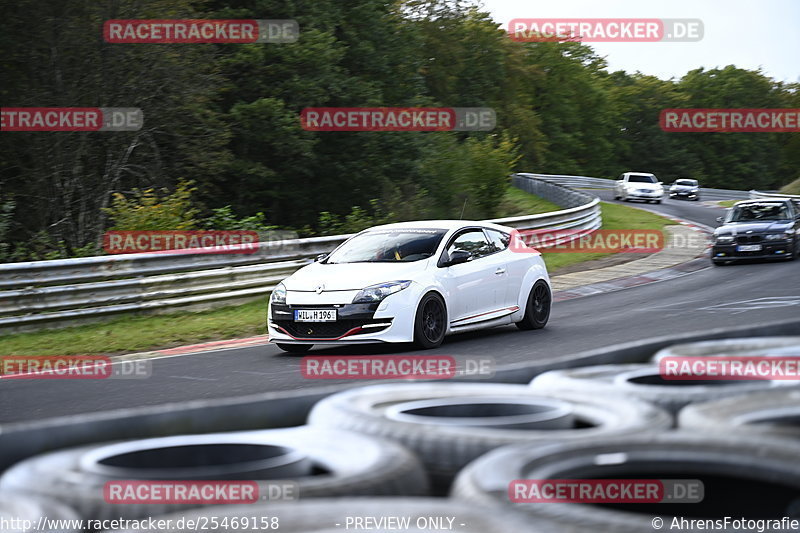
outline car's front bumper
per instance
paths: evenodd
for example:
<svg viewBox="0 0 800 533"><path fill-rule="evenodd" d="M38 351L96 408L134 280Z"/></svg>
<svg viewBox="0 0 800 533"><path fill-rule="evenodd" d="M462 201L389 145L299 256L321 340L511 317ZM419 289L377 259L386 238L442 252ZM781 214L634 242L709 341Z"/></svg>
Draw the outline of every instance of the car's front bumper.
<svg viewBox="0 0 800 533"><path fill-rule="evenodd" d="M780 258L790 256L794 250L792 240L787 240L765 241L763 240L759 243L747 243L761 245L761 250L749 251L741 251L736 248L742 245L741 243L724 244L714 244L711 249L711 258L714 260L725 261L745 259L759 259Z"/></svg>
<svg viewBox="0 0 800 533"><path fill-rule="evenodd" d="M683 198L692 199L697 198L699 193L695 192L681 191L676 191L674 192L670 192L670 198Z"/></svg>
<svg viewBox="0 0 800 533"><path fill-rule="evenodd" d="M414 293L407 289L386 298L382 302L368 304L336 303L313 304L305 295L293 303L281 304L270 303L267 322L270 341L291 344L337 344L391 342L409 342L413 340L413 326L416 303L413 299ZM336 309L338 319L334 322L298 322L294 320L294 311L299 309ZM290 291L288 301L292 301Z"/></svg>
<svg viewBox="0 0 800 533"><path fill-rule="evenodd" d="M626 197L630 199L656 200L659 200L663 198L663 192L656 192L654 191L650 192L646 192L635 190L631 190L626 192Z"/></svg>

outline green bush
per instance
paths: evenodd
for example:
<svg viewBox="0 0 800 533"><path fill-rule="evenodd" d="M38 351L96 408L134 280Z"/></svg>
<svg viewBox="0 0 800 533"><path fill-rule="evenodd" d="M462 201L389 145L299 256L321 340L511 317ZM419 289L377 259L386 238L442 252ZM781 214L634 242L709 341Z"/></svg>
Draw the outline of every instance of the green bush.
<svg viewBox="0 0 800 533"><path fill-rule="evenodd" d="M122 231L174 230L189 230L197 228L198 222L195 218L199 210L192 205L192 194L196 189L192 187L193 181L180 180L174 192L170 193L168 189L161 189L160 194L153 188L142 190L134 189L128 198L119 192L113 194L111 207L102 209L114 223L109 230Z"/></svg>
<svg viewBox="0 0 800 533"><path fill-rule="evenodd" d="M252 216L240 218L236 218L231 206L228 205L223 207L212 209L212 215L202 221L202 225L205 229L214 230L238 230L261 231L273 230L278 228L277 226L268 224L265 213L259 212Z"/></svg>

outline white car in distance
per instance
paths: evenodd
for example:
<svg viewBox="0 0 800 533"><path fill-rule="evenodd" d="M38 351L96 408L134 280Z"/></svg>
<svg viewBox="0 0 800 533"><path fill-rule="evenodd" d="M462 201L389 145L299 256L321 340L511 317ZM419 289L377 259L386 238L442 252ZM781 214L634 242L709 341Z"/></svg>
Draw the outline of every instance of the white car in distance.
<svg viewBox="0 0 800 533"><path fill-rule="evenodd" d="M664 190L662 182L658 181L655 175L650 173L630 172L622 174L617 180L615 184L615 200L629 201L634 199L649 202L661 203L664 195Z"/></svg>
<svg viewBox="0 0 800 533"><path fill-rule="evenodd" d="M698 180L692 179L681 178L676 180L671 186L669 190L669 194L670 198L685 198L689 200L698 201L700 196L700 188Z"/></svg>
<svg viewBox="0 0 800 533"><path fill-rule="evenodd" d="M351 237L329 254L300 269L279 284L270 297L267 320L270 341L286 352L301 353L316 345L387 342L392 343L413 342L422 349L438 347L448 334L515 323L522 330L543 328L548 321L552 298L549 277L540 253L524 244L513 228L485 222L444 220L431 220L392 224L370 228Z"/></svg>

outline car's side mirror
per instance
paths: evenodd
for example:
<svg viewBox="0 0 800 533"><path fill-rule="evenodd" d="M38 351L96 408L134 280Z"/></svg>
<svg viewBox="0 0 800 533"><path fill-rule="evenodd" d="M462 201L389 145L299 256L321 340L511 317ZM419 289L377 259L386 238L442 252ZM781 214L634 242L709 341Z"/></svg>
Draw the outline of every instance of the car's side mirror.
<svg viewBox="0 0 800 533"><path fill-rule="evenodd" d="M471 253L463 250L455 250L450 254L445 266L450 266L465 263L469 261L471 257Z"/></svg>
<svg viewBox="0 0 800 533"><path fill-rule="evenodd" d="M327 258L329 254L321 254L317 255L314 261L317 262L321 262L323 261Z"/></svg>

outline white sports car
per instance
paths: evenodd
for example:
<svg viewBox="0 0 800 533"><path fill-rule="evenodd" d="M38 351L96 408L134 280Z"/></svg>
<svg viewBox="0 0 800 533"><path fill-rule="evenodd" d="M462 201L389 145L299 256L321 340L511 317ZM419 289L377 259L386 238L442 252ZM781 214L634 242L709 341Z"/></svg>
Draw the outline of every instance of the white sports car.
<svg viewBox="0 0 800 533"><path fill-rule="evenodd" d="M539 252L527 247L512 228L485 222L440 220L402 223L374 227L354 235L329 254L300 269L277 286L271 295L267 319L270 340L287 352L303 353L316 344L338 344L380 342L414 342L420 348L438 347L447 334L514 323L521 329L536 329L544 327L550 315L551 293L548 273Z"/></svg>

